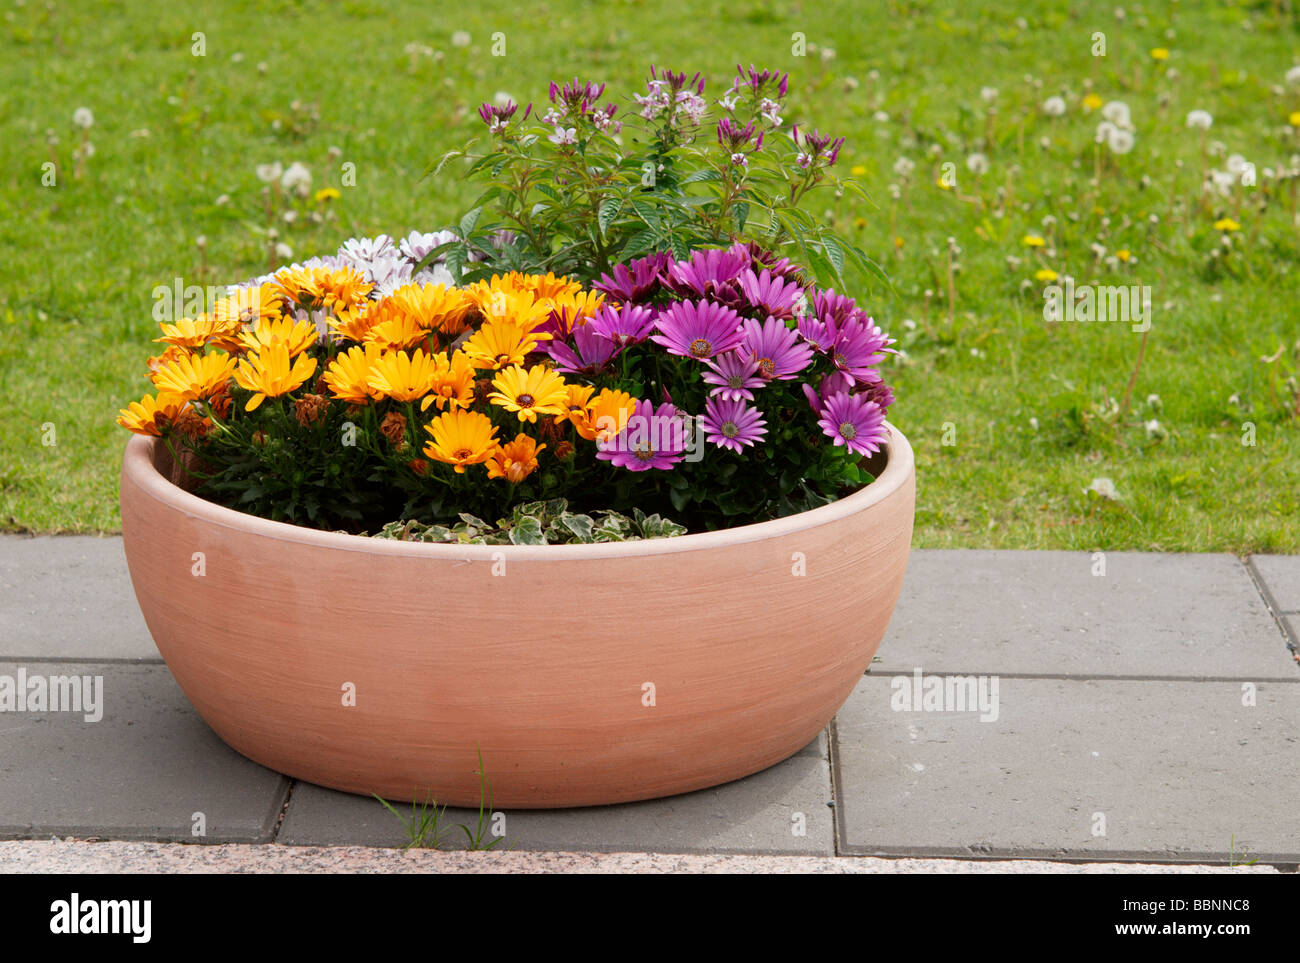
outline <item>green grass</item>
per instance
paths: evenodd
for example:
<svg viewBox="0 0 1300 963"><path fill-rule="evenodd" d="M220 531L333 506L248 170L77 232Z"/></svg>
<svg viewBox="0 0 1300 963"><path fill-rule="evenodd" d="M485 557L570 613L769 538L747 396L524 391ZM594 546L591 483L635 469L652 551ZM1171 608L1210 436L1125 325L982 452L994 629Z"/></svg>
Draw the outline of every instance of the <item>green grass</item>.
<svg viewBox="0 0 1300 963"><path fill-rule="evenodd" d="M683 2L430 5L413 2L212 3L45 3L29 0L0 23L0 528L106 532L118 528L117 471L126 433L111 423L119 407L143 394L155 284L233 281L267 269L258 163L303 161L319 187L342 187L330 220L279 226L296 259L332 251L345 236L446 226L474 196L454 175L417 183L427 161L477 132L476 104L500 91L538 101L551 77L589 76L630 94L650 62L711 73L715 95L739 61L791 71L791 119L849 136L841 165L858 168L876 207L824 197L825 212L888 268L892 291L860 279L858 293L907 352L891 373L899 399L891 417L913 442L918 458L917 545L1251 551L1300 551L1300 463L1294 383L1298 357L1296 180L1270 180L1264 171L1299 165L1300 141L1287 116L1300 109L1300 87L1278 92L1297 46L1297 23L1270 3L1146 5L1117 20L1110 4L1008 3L734 4L709 14ZM1142 342L1125 324L1045 324L1039 267L1087 282L1152 284L1156 310L1128 413L1116 419ZM1201 137L1183 122L1193 107L1215 115L1208 138L1256 163L1259 184L1212 200L1201 195ZM1104 99L1128 102L1138 134L1133 152L1115 159L1092 141L1098 116L1080 107L1086 81ZM94 110L93 155L74 179L75 108ZM1213 258L1223 215L1241 223L1229 256ZM1090 500L1083 491L1099 475L1114 479L1121 501ZM1109 266L1094 259L1091 244L1135 254L1136 264ZM1038 104L1059 92L1069 103L1064 117L1046 118ZM948 237L959 247L953 303L948 300ZM792 56L793 33L835 52ZM41 186L41 166L54 153L61 171L57 187ZM990 170L976 178L965 161L976 150L989 156ZM957 190L936 187L944 162L956 165ZM1106 32L1107 56L1091 56L1093 31ZM207 237L207 275L201 278L196 236ZM355 164L356 188L341 186L342 163ZM901 156L917 165L905 182L893 170ZM495 31L505 34L507 56L490 56ZM191 55L194 32L206 34L206 57ZM1243 422L1253 423L1257 445L1242 446ZM1024 247L1026 233L1045 236L1046 249ZM991 116L980 87L999 89ZM1148 54L1156 46L1172 52L1163 65ZM451 43L457 29L473 38L469 47Z"/></svg>

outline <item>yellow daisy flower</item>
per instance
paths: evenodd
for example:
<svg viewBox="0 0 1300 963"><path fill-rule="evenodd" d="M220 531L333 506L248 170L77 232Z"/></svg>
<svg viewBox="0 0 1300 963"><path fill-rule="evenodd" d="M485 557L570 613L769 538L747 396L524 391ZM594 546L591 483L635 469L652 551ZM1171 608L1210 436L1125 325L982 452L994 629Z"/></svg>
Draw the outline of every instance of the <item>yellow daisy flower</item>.
<svg viewBox="0 0 1300 963"><path fill-rule="evenodd" d="M555 423L560 424L572 420L575 425L579 424L585 417L591 404L591 398L595 391L594 387L570 382L566 387L567 395L565 403L565 411L555 417Z"/></svg>
<svg viewBox="0 0 1300 963"><path fill-rule="evenodd" d="M537 333L506 321L488 321L462 345L461 350L471 361L476 368L496 370L512 365L522 365L527 354L536 350L540 341L549 339L550 335Z"/></svg>
<svg viewBox="0 0 1300 963"><path fill-rule="evenodd" d="M371 326L365 333L362 339L367 343L375 343L387 350L412 348L426 344L431 332L419 323L418 319L396 305L392 305L380 315L387 319Z"/></svg>
<svg viewBox="0 0 1300 963"><path fill-rule="evenodd" d="M331 361L322 377L335 398L355 404L362 404L382 398L382 394L369 384L371 370L382 354L382 350L378 345L370 344L363 346L354 346L339 354Z"/></svg>
<svg viewBox="0 0 1300 963"><path fill-rule="evenodd" d="M155 343L164 343L180 348L195 350L202 348L215 336L221 333L223 329L212 315L204 315L196 319L182 318L173 324L159 322L163 337L154 339Z"/></svg>
<svg viewBox="0 0 1300 963"><path fill-rule="evenodd" d="M139 402L132 402L127 409L122 409L116 421L119 425L137 434L160 436L161 430L173 423L184 409L187 403L175 395L161 393L157 396L147 395Z"/></svg>
<svg viewBox="0 0 1300 963"><path fill-rule="evenodd" d="M433 358L420 348L411 353L399 350L382 354L372 365L368 379L369 386L384 396L400 402L411 402L424 397L420 410L425 410L434 399L426 396L432 389L436 368Z"/></svg>
<svg viewBox="0 0 1300 963"><path fill-rule="evenodd" d="M433 437L424 447L423 453L433 459L453 465L457 473L464 474L467 465L479 464L491 457L497 447L495 437L498 430L487 416L479 412L467 411L457 409L443 413L423 428Z"/></svg>
<svg viewBox="0 0 1300 963"><path fill-rule="evenodd" d="M567 337L573 329L587 323L601 307L605 297L602 292L590 291L581 291L575 294L566 294L552 299L552 306L548 318L557 328L561 337Z"/></svg>
<svg viewBox="0 0 1300 963"><path fill-rule="evenodd" d="M519 421L535 422L538 415L562 415L568 410L566 405L568 396L567 386L560 375L543 365L536 365L526 370L521 366L515 365L499 372L491 384L498 389L487 396L489 401L517 414Z"/></svg>
<svg viewBox="0 0 1300 963"><path fill-rule="evenodd" d="M272 291L294 305L309 309L328 308L340 311L350 311L359 308L373 287L372 283L366 281L361 273L349 268L332 269L316 267L312 268L286 268L276 273L270 283Z"/></svg>
<svg viewBox="0 0 1300 963"><path fill-rule="evenodd" d="M503 321L512 323L529 331L546 321L550 312L550 299L539 300L531 290L517 290L502 284L495 277L492 282L480 282L463 289L485 321Z"/></svg>
<svg viewBox="0 0 1300 963"><path fill-rule="evenodd" d="M280 397L298 388L314 374L317 368L317 359L301 353L290 365L290 353L286 343L274 340L259 352L241 360L234 374L235 380L240 386L254 393L246 405L246 411L255 410L266 397Z"/></svg>
<svg viewBox="0 0 1300 963"><path fill-rule="evenodd" d="M228 382L235 369L235 360L223 352L211 352L204 355L180 355L167 362L154 373L151 380L159 392L176 395L186 401L209 398Z"/></svg>
<svg viewBox="0 0 1300 963"><path fill-rule="evenodd" d="M217 301L213 310L214 317L228 327L239 328L245 326L252 326L262 320L278 320L283 314L283 302L280 294L270 284L262 284L255 287L238 289L227 297Z"/></svg>
<svg viewBox="0 0 1300 963"><path fill-rule="evenodd" d="M537 454L546 448L545 444L537 445L536 441L525 434L521 433L513 440L497 448L486 463L489 478L504 478L515 485L522 481L538 468Z"/></svg>
<svg viewBox="0 0 1300 963"><path fill-rule="evenodd" d="M451 335L459 334L465 327L464 320L474 304L461 289L446 287L440 284L408 284L394 291L388 298L398 309L413 317L420 326L430 330L439 330Z"/></svg>
<svg viewBox="0 0 1300 963"><path fill-rule="evenodd" d="M270 346L277 343L287 346L290 356L297 356L316 344L319 336L315 324L310 320L295 321L291 318L281 318L273 320L260 319L252 330L241 333L239 340L244 349L255 354Z"/></svg>

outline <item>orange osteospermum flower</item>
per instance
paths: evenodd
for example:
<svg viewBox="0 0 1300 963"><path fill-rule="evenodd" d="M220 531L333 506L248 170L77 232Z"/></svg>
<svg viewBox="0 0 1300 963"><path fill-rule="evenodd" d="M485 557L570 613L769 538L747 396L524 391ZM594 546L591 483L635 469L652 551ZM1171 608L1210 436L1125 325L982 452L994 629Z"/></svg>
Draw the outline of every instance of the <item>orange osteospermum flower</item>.
<svg viewBox="0 0 1300 963"><path fill-rule="evenodd" d="M538 299L532 290L518 290L499 284L495 278L494 283L480 282L464 290L486 322L505 321L529 331L546 321L550 313L550 299Z"/></svg>
<svg viewBox="0 0 1300 963"><path fill-rule="evenodd" d="M161 392L177 395L187 401L208 398L226 384L235 370L235 360L223 352L210 352L204 355L190 354L179 355L164 364L156 371L151 379L156 388Z"/></svg>
<svg viewBox="0 0 1300 963"><path fill-rule="evenodd" d="M512 365L521 365L529 353L537 350L540 341L549 340L550 335L537 333L510 322L494 320L485 324L462 345L461 349L477 368L496 370Z"/></svg>
<svg viewBox="0 0 1300 963"><path fill-rule="evenodd" d="M569 417L580 437L592 441L606 441L616 436L626 426L636 407L636 400L628 393L604 388L597 397L591 401L585 413L570 410Z"/></svg>
<svg viewBox="0 0 1300 963"><path fill-rule="evenodd" d="M236 330L246 326L252 326L262 320L277 320L283 313L282 294L270 284L261 284L256 286L236 289L227 297L217 301L214 307L213 314L217 321Z"/></svg>
<svg viewBox="0 0 1300 963"><path fill-rule="evenodd" d="M248 351L256 353L273 344L278 343L285 345L291 356L297 356L317 343L318 333L315 325L311 320L295 321L290 317L270 320L260 319L251 331L243 332L240 336L240 343Z"/></svg>
<svg viewBox="0 0 1300 963"><path fill-rule="evenodd" d="M335 398L355 404L362 404L382 398L382 393L372 387L369 382L371 370L383 353L379 345L369 344L364 346L354 346L339 354L331 361L322 377Z"/></svg>
<svg viewBox="0 0 1300 963"><path fill-rule="evenodd" d="M516 364L499 372L491 385L498 390L488 394L489 401L517 414L519 421L535 422L538 415L560 415L567 411L566 403L568 396L567 385L559 374L542 365L536 365L528 369Z"/></svg>
<svg viewBox="0 0 1300 963"><path fill-rule="evenodd" d="M299 355L290 365L290 352L285 343L277 341L266 346L259 352L240 361L234 375L236 382L242 387L254 393L246 405L246 411L255 410L266 397L280 397L298 388L314 374L317 368L317 360L309 355Z"/></svg>
<svg viewBox="0 0 1300 963"><path fill-rule="evenodd" d="M456 409L443 413L424 428L433 438L423 447L423 453L433 459L453 465L456 473L464 474L467 465L482 463L490 457L498 447L495 438L498 429L491 424L491 420L483 413Z"/></svg>
<svg viewBox="0 0 1300 963"><path fill-rule="evenodd" d="M350 311L359 308L373 287L372 282L367 282L361 273L350 268L331 269L320 267L310 268L285 268L275 274L268 284L274 294L299 307L311 309L326 308L338 311Z"/></svg>
<svg viewBox="0 0 1300 963"><path fill-rule="evenodd" d="M473 306L473 302L462 290L438 284L418 284L412 283L399 288L390 295L389 299L403 312L413 317L421 327L454 335L464 329L465 318Z"/></svg>
<svg viewBox="0 0 1300 963"><path fill-rule="evenodd" d="M587 414L595 388L587 385L571 383L566 385L567 395L565 402L565 410L562 414L556 415L554 420L557 425L573 419L575 425L580 424Z"/></svg>
<svg viewBox="0 0 1300 963"><path fill-rule="evenodd" d="M473 404L475 393L475 370L471 361L463 352L457 351L448 359L445 354L438 354L435 358L436 370L432 381L431 396L441 410L449 406L467 408Z"/></svg>
<svg viewBox="0 0 1300 963"><path fill-rule="evenodd" d="M369 386L382 395L400 402L411 402L428 395L432 388L437 368L433 358L420 348L411 353L405 351L385 352L372 364L368 379ZM421 407L424 411L434 399L428 396Z"/></svg>
<svg viewBox="0 0 1300 963"><path fill-rule="evenodd" d="M426 343L430 337L431 331L420 324L415 316L406 312L394 304L384 311L385 319L369 328L362 337L365 342L377 344L387 350L408 348L412 348Z"/></svg>
<svg viewBox="0 0 1300 963"><path fill-rule="evenodd" d="M530 437L520 432L514 440L496 449L486 463L489 478L503 478L517 485L538 468L537 454L546 448L545 444L539 445Z"/></svg>
<svg viewBox="0 0 1300 963"><path fill-rule="evenodd" d="M161 393L157 396L147 395L139 402L131 402L127 409L122 409L116 421L119 425L137 434L160 436L161 430L174 423L187 406L186 401L174 395Z"/></svg>
<svg viewBox="0 0 1300 963"><path fill-rule="evenodd" d="M602 306L605 296L602 292L592 291L579 292L574 294L565 294L552 299L552 305L548 318L559 330L560 336L566 337L577 327L584 325Z"/></svg>
<svg viewBox="0 0 1300 963"><path fill-rule="evenodd" d="M164 337L154 339L155 343L165 343L174 347L195 350L205 347L212 338L222 332L223 328L213 316L203 315L198 318L182 318L171 324L160 322L160 328Z"/></svg>

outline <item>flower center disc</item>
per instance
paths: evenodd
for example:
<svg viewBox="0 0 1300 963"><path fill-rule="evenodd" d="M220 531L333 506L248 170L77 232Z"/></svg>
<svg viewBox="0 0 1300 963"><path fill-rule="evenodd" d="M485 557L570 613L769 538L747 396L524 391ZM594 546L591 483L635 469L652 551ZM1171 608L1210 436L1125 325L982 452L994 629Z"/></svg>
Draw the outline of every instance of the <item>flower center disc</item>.
<svg viewBox="0 0 1300 963"><path fill-rule="evenodd" d="M526 393L524 394L520 394L517 398L517 404L521 407L532 407L535 403L535 398L531 395Z"/></svg>
<svg viewBox="0 0 1300 963"><path fill-rule="evenodd" d="M736 424L732 421L727 421L721 427L721 431L724 436L728 438L734 438L738 436L739 430Z"/></svg>
<svg viewBox="0 0 1300 963"><path fill-rule="evenodd" d="M839 433L844 439L850 441L855 439L857 434L857 429L854 424L846 422L839 425Z"/></svg>
<svg viewBox="0 0 1300 963"><path fill-rule="evenodd" d="M690 351L692 357L700 358L707 357L712 353L711 343L707 340L702 338L697 338L691 342Z"/></svg>

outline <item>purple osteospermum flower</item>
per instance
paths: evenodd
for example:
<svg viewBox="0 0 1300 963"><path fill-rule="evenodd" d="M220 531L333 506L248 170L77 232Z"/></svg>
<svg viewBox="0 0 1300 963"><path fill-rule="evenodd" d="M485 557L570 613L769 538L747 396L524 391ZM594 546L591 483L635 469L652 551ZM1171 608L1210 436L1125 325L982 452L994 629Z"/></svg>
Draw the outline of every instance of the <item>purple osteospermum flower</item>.
<svg viewBox="0 0 1300 963"><path fill-rule="evenodd" d="M650 308L625 302L620 308L604 304L588 323L587 327L623 348L646 340L654 330L656 313Z"/></svg>
<svg viewBox="0 0 1300 963"><path fill-rule="evenodd" d="M660 312L655 323L659 333L651 335L650 340L666 348L670 353L699 360L704 360L737 347L742 341L741 318L736 312L727 307L706 301L683 301L671 305Z"/></svg>
<svg viewBox="0 0 1300 963"><path fill-rule="evenodd" d="M797 320L797 330L800 336L818 353L825 353L831 345L833 338L826 324L810 316L805 315Z"/></svg>
<svg viewBox="0 0 1300 963"><path fill-rule="evenodd" d="M757 409L749 407L744 401L726 400L712 396L706 403L706 411L702 418L708 442L740 453L744 446L750 446L766 437L765 421Z"/></svg>
<svg viewBox="0 0 1300 963"><path fill-rule="evenodd" d="M767 269L775 276L793 280L799 276L801 269L787 258L778 256L755 242L736 242L732 250L743 249L750 255L753 268L757 270Z"/></svg>
<svg viewBox="0 0 1300 963"><path fill-rule="evenodd" d="M832 288L827 290L815 290L812 294L813 305L817 319L825 323L843 324L855 319L865 320L867 316L851 297L837 294Z"/></svg>
<svg viewBox="0 0 1300 963"><path fill-rule="evenodd" d="M861 393L864 397L878 405L882 411L887 413L888 408L894 403L895 397L891 388L882 381L870 386Z"/></svg>
<svg viewBox="0 0 1300 963"><path fill-rule="evenodd" d="M612 439L598 444L597 458L632 471L643 471L651 469L669 470L684 458L689 436L686 420L672 403L664 403L656 410L652 402L642 399L636 403L635 412L629 417L627 425Z"/></svg>
<svg viewBox="0 0 1300 963"><path fill-rule="evenodd" d="M825 434L833 439L836 446L847 446L849 450L864 455L874 453L887 441L887 431L884 426L884 412L873 402L860 395L851 395L841 392L831 397L820 413L819 423Z"/></svg>
<svg viewBox="0 0 1300 963"><path fill-rule="evenodd" d="M874 368L883 358L885 349L892 341L869 318L864 320L855 319L842 324L828 323L827 328L833 339L828 352L836 367L848 373L861 383L873 383L882 379Z"/></svg>
<svg viewBox="0 0 1300 963"><path fill-rule="evenodd" d="M856 384L852 377L839 370L834 370L823 377L817 389L806 383L800 386L814 412L820 414L829 399L839 393L851 393Z"/></svg>
<svg viewBox="0 0 1300 963"><path fill-rule="evenodd" d="M761 324L755 319L744 320L744 337L740 353L754 360L762 377L768 380L790 380L812 362L813 348L800 340L796 332L788 327L781 321L771 317Z"/></svg>
<svg viewBox="0 0 1300 963"><path fill-rule="evenodd" d="M694 251L689 259L671 264L665 271L665 280L676 293L688 296L707 297L729 305L735 305L740 299L739 287L737 279L741 272L750 266L750 258L747 250L734 248L700 250Z"/></svg>
<svg viewBox="0 0 1300 963"><path fill-rule="evenodd" d="M649 300L657 291L662 281L662 272L673 262L670 254L663 252L614 266L612 276L602 274L600 281L592 286L597 290L605 293L617 301L639 303Z"/></svg>
<svg viewBox="0 0 1300 963"><path fill-rule="evenodd" d="M763 387L766 382L760 375L757 361L751 357L743 356L741 350L727 352L707 361L708 370L704 371L702 377L705 382L717 386L710 390L711 395L728 401L753 400L754 396L750 389Z"/></svg>
<svg viewBox="0 0 1300 963"><path fill-rule="evenodd" d="M760 316L770 316L784 320L794 317L794 304L803 290L796 283L788 282L766 270L757 275L752 268L746 270L739 275L738 282L742 293L749 306L757 310Z"/></svg>
<svg viewBox="0 0 1300 963"><path fill-rule="evenodd" d="M591 324L576 327L572 332L573 348L561 341L542 342L541 349L547 352L560 372L593 375L598 372L621 351L620 346L593 330Z"/></svg>

